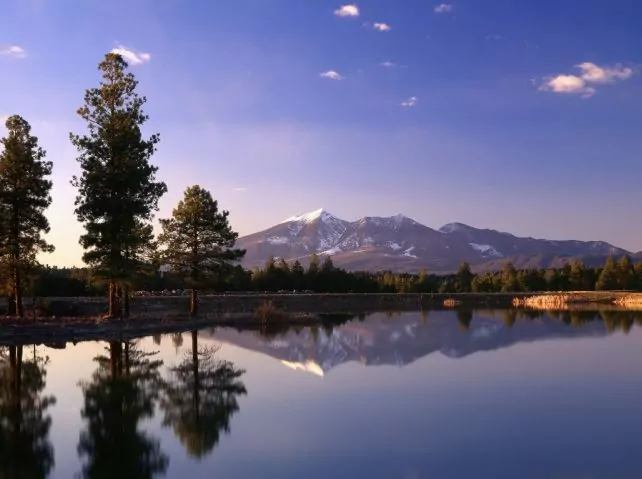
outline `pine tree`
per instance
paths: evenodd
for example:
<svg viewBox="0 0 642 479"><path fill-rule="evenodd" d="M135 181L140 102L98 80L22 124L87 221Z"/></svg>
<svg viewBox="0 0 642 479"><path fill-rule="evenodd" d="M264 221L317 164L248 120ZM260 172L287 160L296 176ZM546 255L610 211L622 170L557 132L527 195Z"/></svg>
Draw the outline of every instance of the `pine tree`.
<svg viewBox="0 0 642 479"><path fill-rule="evenodd" d="M4 148L0 155L0 258L8 278L7 285L13 301L12 311L18 318L24 315L22 300L25 275L36 263L36 255L40 252L51 252L55 249L43 239L42 235L50 230L49 223L44 213L52 201L50 194L52 183L48 178L52 171L52 163L44 160L46 153L38 144L38 139L32 135L29 123L19 116L15 115L6 120L7 136L0 141Z"/></svg>
<svg viewBox="0 0 642 479"><path fill-rule="evenodd" d="M618 267L616 263L612 257L609 257L606 262L604 267L598 278L596 285L596 290L608 291L609 290L614 290L618 288Z"/></svg>
<svg viewBox="0 0 642 479"><path fill-rule="evenodd" d="M85 104L77 112L87 124L88 134L80 135L70 134L71 142L79 151L78 161L82 170L81 177L73 177L72 184L78 189L75 212L79 221L84 225L86 232L79 240L85 251L83 261L94 268L97 276L109 281L109 316L116 315L116 290L135 273L138 263L134 254L150 241L149 235L140 235L141 228L149 223L158 207L158 200L167 190L165 183L156 181L155 176L158 168L148 162L155 151L160 138L156 133L147 139L142 136L141 127L149 119L142 109L147 99L136 94L137 82L132 74L126 71L128 64L120 55L109 53L99 65L103 80L98 87L87 90L85 94Z"/></svg>
<svg viewBox="0 0 642 479"><path fill-rule="evenodd" d="M457 273L458 292L471 292L472 290L473 275L470 269L470 265L466 262L462 262Z"/></svg>
<svg viewBox="0 0 642 479"><path fill-rule="evenodd" d="M311 255L311 257L310 262L308 268L308 274L313 275L317 274L319 270L319 261L318 257L316 253L315 253Z"/></svg>
<svg viewBox="0 0 642 479"><path fill-rule="evenodd" d="M514 292L519 290L519 284L517 272L512 262L508 261L505 265L502 272L502 291L507 292Z"/></svg>
<svg viewBox="0 0 642 479"><path fill-rule="evenodd" d="M197 291L215 276L227 271L233 264L243 258L245 251L233 248L238 236L232 229L228 221L229 211L219 211L217 202L208 191L196 185L185 190L184 197L173 211L172 218L160 220L162 231L158 239L163 248L163 258L177 272L186 275L191 290L190 301L190 314L197 314Z"/></svg>
<svg viewBox="0 0 642 479"><path fill-rule="evenodd" d="M295 260L291 268L293 286L295 290L303 289L304 285L304 278L305 272L301 263L297 260Z"/></svg>
<svg viewBox="0 0 642 479"><path fill-rule="evenodd" d="M624 290L633 289L635 288L635 284L634 277L635 277L634 268L631 259L628 255L624 255L620 260L618 264L618 277L619 287Z"/></svg>
<svg viewBox="0 0 642 479"><path fill-rule="evenodd" d="M579 261L574 261L570 266L569 278L570 282L570 289L577 291L585 290L586 288L584 277L584 265Z"/></svg>

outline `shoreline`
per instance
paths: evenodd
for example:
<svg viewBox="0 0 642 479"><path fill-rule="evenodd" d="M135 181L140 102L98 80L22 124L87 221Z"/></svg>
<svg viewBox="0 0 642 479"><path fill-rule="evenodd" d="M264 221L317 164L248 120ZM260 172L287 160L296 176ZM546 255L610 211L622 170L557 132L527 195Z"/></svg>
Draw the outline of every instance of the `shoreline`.
<svg viewBox="0 0 642 479"><path fill-rule="evenodd" d="M102 319L101 313L106 305L106 298L46 298L52 303L79 312L84 310L93 314L39 316L35 318L28 314L21 320L0 315L0 346L20 344L51 344L97 340L128 340L155 334L183 332L211 327L227 327L268 332L294 326L332 325L368 313L443 310L504 309L549 310L553 311L602 309L626 311L642 310L642 293L620 292L563 292L557 293L518 293L396 294L344 294L220 295L204 296L199 307L202 314L192 319L187 315L187 297L133 297L131 318ZM268 304L266 311L260 310Z"/></svg>

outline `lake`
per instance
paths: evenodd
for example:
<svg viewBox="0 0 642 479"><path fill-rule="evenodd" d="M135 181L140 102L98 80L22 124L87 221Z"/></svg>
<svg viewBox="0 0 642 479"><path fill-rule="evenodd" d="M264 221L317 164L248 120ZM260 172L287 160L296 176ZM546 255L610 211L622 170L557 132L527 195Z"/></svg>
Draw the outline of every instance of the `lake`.
<svg viewBox="0 0 642 479"><path fill-rule="evenodd" d="M435 312L364 315L338 325L268 333L222 329L149 337L130 343L91 342L65 345L5 347L0 358L0 477L15 478L265 478L518 478L523 479L640 478L642 467L642 335L642 315L626 312L530 313L530 318L512 311Z"/></svg>

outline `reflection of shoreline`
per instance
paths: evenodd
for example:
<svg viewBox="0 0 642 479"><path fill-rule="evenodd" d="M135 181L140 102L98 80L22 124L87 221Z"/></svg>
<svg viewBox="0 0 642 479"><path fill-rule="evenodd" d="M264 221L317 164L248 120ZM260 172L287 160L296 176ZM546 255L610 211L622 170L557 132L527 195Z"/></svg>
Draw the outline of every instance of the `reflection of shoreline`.
<svg viewBox="0 0 642 479"><path fill-rule="evenodd" d="M496 350L520 344L547 340L604 337L615 328L612 320L598 321L590 320L596 315L583 312L572 315L567 312L559 312L556 319L546 316L531 320L516 318L520 314L516 309L499 312L485 311L471 317L469 313L449 311L431 312L424 321L418 313L405 313L390 319L384 314L372 315L365 322L353 321L333 329L331 333L306 328L297 333L291 330L272 338L265 338L251 332L240 332L228 329L217 329L213 336L219 341L269 356L287 367L323 376L338 365L348 362L358 362L366 366L389 365L403 367L436 352L453 359L465 357L479 352ZM201 333L206 336L212 333Z"/></svg>

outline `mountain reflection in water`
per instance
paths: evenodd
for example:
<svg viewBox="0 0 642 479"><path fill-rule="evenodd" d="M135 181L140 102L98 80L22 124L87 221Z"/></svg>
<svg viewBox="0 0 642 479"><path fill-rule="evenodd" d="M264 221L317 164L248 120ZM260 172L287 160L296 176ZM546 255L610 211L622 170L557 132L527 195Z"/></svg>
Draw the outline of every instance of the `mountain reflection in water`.
<svg viewBox="0 0 642 479"><path fill-rule="evenodd" d="M642 377L636 365L642 363L642 314L629 311L577 311L543 312L519 310L478 311L462 310L390 314L326 316L317 327L284 328L270 323L256 332L222 328L154 336L134 341L67 344L65 349L19 345L0 348L0 478L30 478L279 477L444 477L538 478L543 477L636 477L642 466L636 447L642 442ZM608 406L609 414L597 414Z"/></svg>

